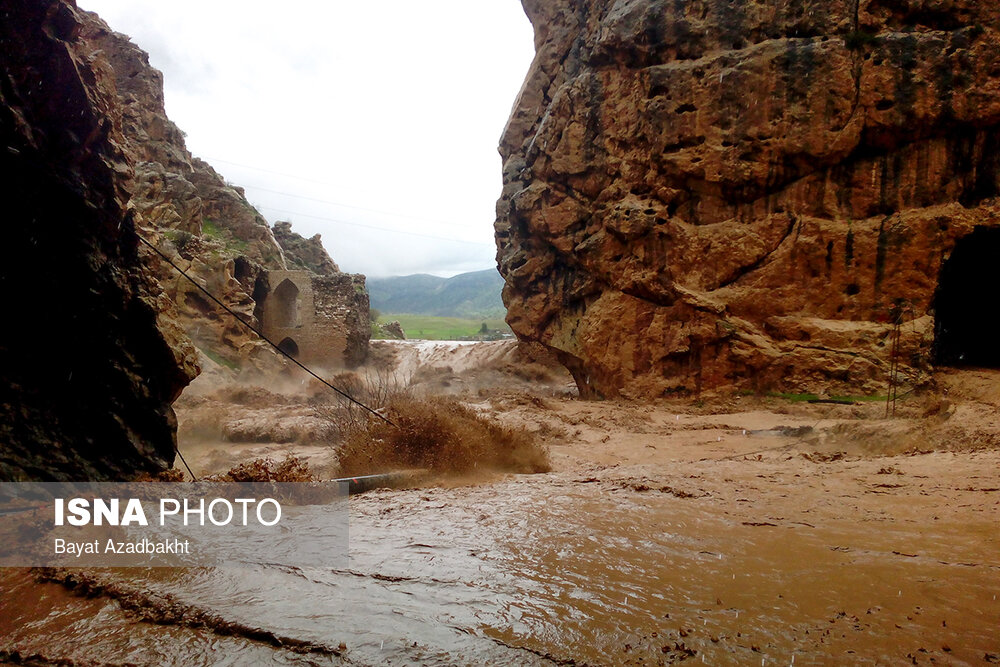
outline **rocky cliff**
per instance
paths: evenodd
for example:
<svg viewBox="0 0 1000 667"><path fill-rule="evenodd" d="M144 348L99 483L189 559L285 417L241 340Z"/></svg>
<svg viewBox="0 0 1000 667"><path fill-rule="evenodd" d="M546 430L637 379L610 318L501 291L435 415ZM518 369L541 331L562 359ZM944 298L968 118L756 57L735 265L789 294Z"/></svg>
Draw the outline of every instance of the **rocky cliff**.
<svg viewBox="0 0 1000 667"><path fill-rule="evenodd" d="M136 165L132 200L138 224L166 255L247 322L259 326L260 303L271 289L266 273L301 268L322 275L340 275L340 271L321 244L319 234L307 240L291 230L291 223L277 223L273 231L260 213L248 202L243 189L228 182L206 162L190 155L182 132L165 114L162 74L149 64L148 55L125 35L112 30L95 14L87 12L80 39L108 60L113 70L118 98L122 108L125 149ZM167 295L176 303L179 323L206 355L231 367L274 371L281 362L272 349L210 300L166 263L155 259L150 263ZM350 303L345 326L351 329L354 357L365 357L370 331L367 324L367 305ZM353 325L356 319L364 323L362 330ZM358 280L358 276L344 276L348 282Z"/></svg>
<svg viewBox="0 0 1000 667"><path fill-rule="evenodd" d="M5 312L0 337L0 480L120 479L137 470L160 470L174 461L175 421L170 404L199 370L193 348L173 323L171 303L143 270L146 254L133 233L134 217L128 206L134 170L122 131L123 110L115 93L114 74L106 57L78 39L86 20L71 1L55 0L11 0L3 5L0 29L0 129L3 148L0 152L0 186L5 209L0 258L0 285L4 294Z"/></svg>
<svg viewBox="0 0 1000 667"><path fill-rule="evenodd" d="M287 265L289 269L296 269L307 270L319 275L324 275L340 273L340 269L324 248L319 233L307 239L292 230L290 221L277 221L272 230L275 238L285 255Z"/></svg>
<svg viewBox="0 0 1000 667"><path fill-rule="evenodd" d="M977 229L1000 258L1000 240L990 234L1000 223L1000 3L995 0L783 0L767 3L720 0L522 0L535 31L536 56L501 140L504 186L495 227L508 321L521 340L539 341L557 353L585 394L653 396L731 385L753 389L885 391L893 321L903 320L898 358L905 378L918 382L935 362L950 324L934 320L943 311L938 280L957 243ZM989 331L997 316L986 314L979 326Z"/></svg>

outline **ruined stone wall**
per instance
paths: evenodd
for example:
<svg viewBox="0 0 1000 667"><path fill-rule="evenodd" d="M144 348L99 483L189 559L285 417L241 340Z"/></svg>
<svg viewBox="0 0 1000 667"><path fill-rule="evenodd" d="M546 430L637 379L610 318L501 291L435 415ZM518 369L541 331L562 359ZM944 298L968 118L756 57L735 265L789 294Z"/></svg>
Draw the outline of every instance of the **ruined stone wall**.
<svg viewBox="0 0 1000 667"><path fill-rule="evenodd" d="M788 0L766 3L713 0L522 0L535 29L536 55L501 141L504 185L495 226L509 323L520 339L543 342L574 374L583 394L653 396L717 387L860 392L885 391L892 320L902 312L901 365L908 379L919 382L933 366L935 332L934 298L941 269L958 240L979 227L1000 226L1000 128L1000 1L928 0Z"/></svg>
<svg viewBox="0 0 1000 667"><path fill-rule="evenodd" d="M366 359L370 329L368 322L368 298L364 286L364 276L339 273L323 276L306 271L270 271L267 275L269 290L264 298L260 312L265 335L303 363L325 368L354 367ZM290 304L283 285L287 282L295 285L295 304ZM295 312L293 317L288 316L289 309Z"/></svg>

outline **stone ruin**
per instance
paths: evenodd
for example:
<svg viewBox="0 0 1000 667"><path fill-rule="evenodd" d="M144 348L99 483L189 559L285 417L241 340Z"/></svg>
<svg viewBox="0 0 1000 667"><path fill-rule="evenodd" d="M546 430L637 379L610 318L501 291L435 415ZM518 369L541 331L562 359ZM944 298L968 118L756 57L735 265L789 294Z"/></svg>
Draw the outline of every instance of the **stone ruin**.
<svg viewBox="0 0 1000 667"><path fill-rule="evenodd" d="M367 322L368 302L364 276L341 273L322 275L303 270L273 270L263 275L265 285L255 297L257 301L256 315L262 326L264 334L278 345L280 349L302 363L315 365L326 368L358 365L365 359L368 339L362 334L370 330Z"/></svg>

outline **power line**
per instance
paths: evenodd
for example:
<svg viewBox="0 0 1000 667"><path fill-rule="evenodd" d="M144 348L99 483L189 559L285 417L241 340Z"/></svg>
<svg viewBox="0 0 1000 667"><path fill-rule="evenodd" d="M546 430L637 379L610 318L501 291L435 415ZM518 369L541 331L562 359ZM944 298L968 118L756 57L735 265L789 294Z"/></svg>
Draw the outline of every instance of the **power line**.
<svg viewBox="0 0 1000 667"><path fill-rule="evenodd" d="M326 182L295 175L243 164L217 158L205 157L205 161L217 162L245 168L261 172L282 176L307 182L311 182L329 187L334 187L333 185Z"/></svg>
<svg viewBox="0 0 1000 667"><path fill-rule="evenodd" d="M302 200L333 205L338 207L378 214L386 216L425 222L441 225L456 227L465 229L469 229L469 225L438 220L417 216L395 213L364 207L340 203L334 201L316 198L275 190L253 185L243 185L244 189L255 190Z"/></svg>
<svg viewBox="0 0 1000 667"><path fill-rule="evenodd" d="M176 453L181 460L188 472L191 476L194 482L198 482L199 480L190 467L187 463L180 451L175 441L174 449Z"/></svg>
<svg viewBox="0 0 1000 667"><path fill-rule="evenodd" d="M395 213L351 205L274 190L256 186L245 186L261 191L314 202L330 204L335 206L401 218L457 227L468 228L460 223L452 223L415 216ZM488 243L463 240L404 231L395 229L362 224L334 218L305 214L273 207L260 205L260 208L290 215L298 215L304 217L365 228L439 240L487 246L492 246ZM321 185L331 188L336 188L333 184L310 178L211 157L205 157L204 160L226 164Z"/></svg>
<svg viewBox="0 0 1000 667"><path fill-rule="evenodd" d="M356 399L348 393L338 388L304 365L266 336L258 329L244 320L234 311L195 280L169 258L153 244L136 231L135 233L138 240L147 246L204 294L230 314L239 322L270 345L278 352L310 375L335 392L375 416L389 424L395 426L394 422L374 409Z"/></svg>
<svg viewBox="0 0 1000 667"><path fill-rule="evenodd" d="M390 228L376 226L363 224L340 219L308 214L262 205L258 205L257 207L264 210L272 211L288 215L295 215L330 222L344 224L362 228L388 232L450 242L461 243L484 246L492 246L493 244L483 242L452 238L423 234Z"/></svg>

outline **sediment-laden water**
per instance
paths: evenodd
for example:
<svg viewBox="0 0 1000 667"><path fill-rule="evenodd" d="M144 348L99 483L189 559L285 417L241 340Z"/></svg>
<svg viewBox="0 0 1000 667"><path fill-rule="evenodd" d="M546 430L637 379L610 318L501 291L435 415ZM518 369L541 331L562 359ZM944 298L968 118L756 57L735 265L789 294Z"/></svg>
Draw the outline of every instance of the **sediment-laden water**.
<svg viewBox="0 0 1000 667"><path fill-rule="evenodd" d="M174 664L447 664L667 664L684 660L716 664L884 664L917 663L980 664L1000 649L1000 567L996 513L962 523L854 520L793 521L771 516L752 521L726 503L699 502L673 490L620 484L606 474L555 473L511 478L475 486L378 492L351 499L351 559L348 569L299 569L270 564L239 569L109 570L86 573L86 585L39 581L40 573L14 569L0 573L0 649L61 659Z"/></svg>

